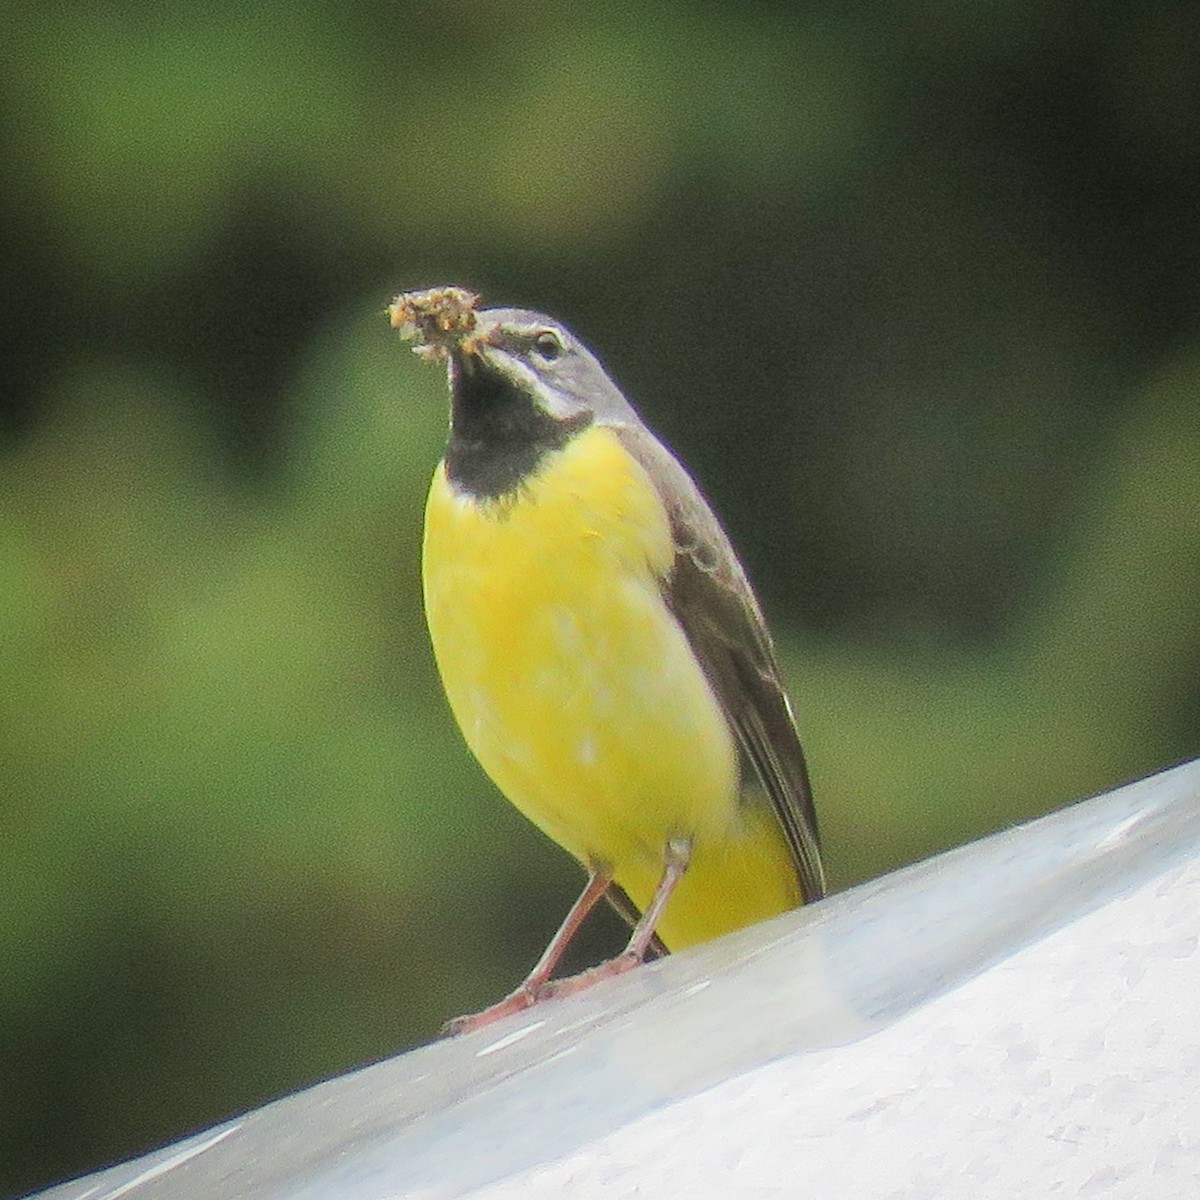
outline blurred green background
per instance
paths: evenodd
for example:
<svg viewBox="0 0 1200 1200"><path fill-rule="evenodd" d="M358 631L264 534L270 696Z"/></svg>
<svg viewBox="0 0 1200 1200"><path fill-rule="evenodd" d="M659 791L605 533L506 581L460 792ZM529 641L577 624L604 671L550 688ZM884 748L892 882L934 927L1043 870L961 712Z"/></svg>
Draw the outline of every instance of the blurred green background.
<svg viewBox="0 0 1200 1200"><path fill-rule="evenodd" d="M141 1150L327 1075L429 1039L444 1018L496 998L526 970L575 893L580 872L497 797L461 744L439 691L419 612L420 506L445 428L444 380L399 346L381 314L395 290L451 281L560 316L587 340L703 483L742 551L775 626L811 760L833 881L839 887L1197 753L1200 748L1200 6L1190 3L687 3L566 5L305 0L150 4L8 3L0 95L0 234L5 250L0 309L0 1194L9 1195ZM621 934L602 920L583 953L601 955Z"/></svg>

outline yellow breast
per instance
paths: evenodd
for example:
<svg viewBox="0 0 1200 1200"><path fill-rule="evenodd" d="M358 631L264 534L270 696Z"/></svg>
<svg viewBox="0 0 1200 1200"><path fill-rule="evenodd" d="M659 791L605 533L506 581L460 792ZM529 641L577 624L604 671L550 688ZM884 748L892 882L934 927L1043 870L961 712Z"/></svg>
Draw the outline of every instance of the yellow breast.
<svg viewBox="0 0 1200 1200"><path fill-rule="evenodd" d="M675 556L669 523L653 484L610 429L596 425L547 458L514 497L486 503L456 492L439 467L428 498L424 552L425 604L434 651L450 705L472 751L504 794L539 827L584 863L608 862L636 902L645 905L657 880L666 839L682 834L695 840L697 856L676 900L660 930L669 944L681 945L792 906L799 899L779 830L737 804L737 758L729 727L679 625L663 601L660 585ZM750 891L749 899L733 897L730 918L713 892L730 886ZM746 881L769 867L770 886ZM686 929L688 893L699 907ZM704 883L705 871L733 876Z"/></svg>

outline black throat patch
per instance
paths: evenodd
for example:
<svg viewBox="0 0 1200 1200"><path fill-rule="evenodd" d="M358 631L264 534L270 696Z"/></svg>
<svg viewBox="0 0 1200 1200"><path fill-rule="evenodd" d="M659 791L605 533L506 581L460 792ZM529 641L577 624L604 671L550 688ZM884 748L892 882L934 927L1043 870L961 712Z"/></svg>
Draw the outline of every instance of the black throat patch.
<svg viewBox="0 0 1200 1200"><path fill-rule="evenodd" d="M564 447L573 435L591 423L592 415L586 411L563 419L555 419L538 406L532 396L476 358L466 363L454 362L451 386L451 431L445 455L446 476L456 488L482 500L499 500L517 491L524 480L534 473L545 456Z"/></svg>

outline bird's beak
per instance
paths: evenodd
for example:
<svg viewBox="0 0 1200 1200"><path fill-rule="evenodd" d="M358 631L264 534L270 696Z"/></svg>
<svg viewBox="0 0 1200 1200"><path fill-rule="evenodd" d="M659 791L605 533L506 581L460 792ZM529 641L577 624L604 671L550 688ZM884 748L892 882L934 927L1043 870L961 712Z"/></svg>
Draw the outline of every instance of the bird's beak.
<svg viewBox="0 0 1200 1200"><path fill-rule="evenodd" d="M498 332L497 325L478 323L474 330L458 339L449 349L459 363L471 369L477 362L484 361L489 357L488 351L497 346L496 336Z"/></svg>

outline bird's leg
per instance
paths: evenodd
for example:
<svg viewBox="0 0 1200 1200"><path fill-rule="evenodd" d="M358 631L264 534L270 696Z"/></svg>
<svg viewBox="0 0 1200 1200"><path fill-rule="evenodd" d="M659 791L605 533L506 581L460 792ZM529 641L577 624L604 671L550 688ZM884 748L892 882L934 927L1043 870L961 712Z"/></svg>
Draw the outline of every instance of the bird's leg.
<svg viewBox="0 0 1200 1200"><path fill-rule="evenodd" d="M636 924L626 949L619 955L599 965L567 979L542 983L535 999L568 996L584 989L601 980L619 975L641 964L653 940L656 927L674 891L689 866L692 850L691 841L679 838L673 838L668 841L664 857L664 870L650 903Z"/></svg>
<svg viewBox="0 0 1200 1200"><path fill-rule="evenodd" d="M568 945L588 915L603 896L612 882L612 871L606 866L593 866L584 889L569 911L538 961L520 986L502 1000L477 1013L461 1016L450 1021L443 1027L443 1034L453 1035L469 1032L527 1008L543 998L543 990Z"/></svg>

